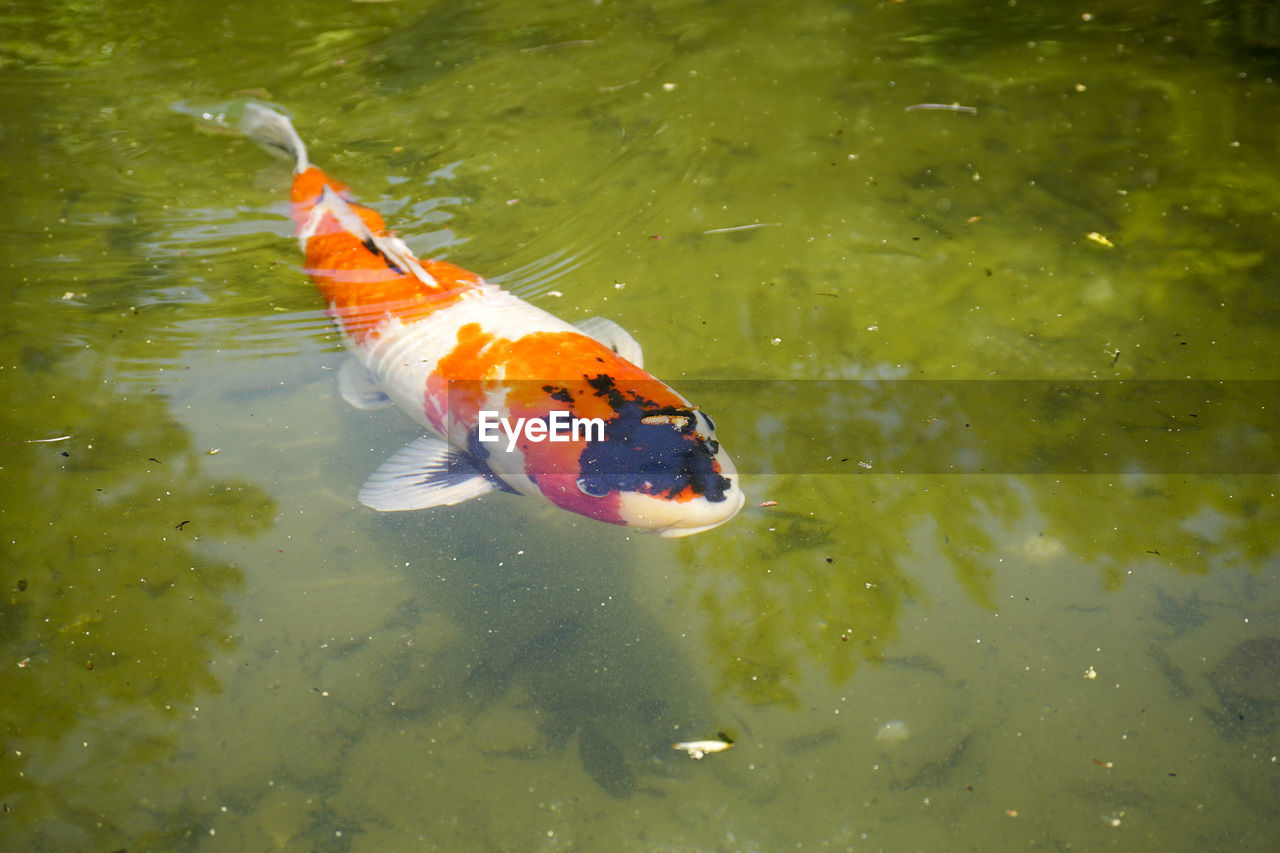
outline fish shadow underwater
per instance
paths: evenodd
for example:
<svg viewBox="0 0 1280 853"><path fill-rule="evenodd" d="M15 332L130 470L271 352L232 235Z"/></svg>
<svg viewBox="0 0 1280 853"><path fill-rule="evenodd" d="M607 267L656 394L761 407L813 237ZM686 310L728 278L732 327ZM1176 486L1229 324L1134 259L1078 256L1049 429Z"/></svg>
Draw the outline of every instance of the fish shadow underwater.
<svg viewBox="0 0 1280 853"><path fill-rule="evenodd" d="M660 781L689 772L672 743L703 731L715 731L704 686L662 625L626 590L627 566L594 561L583 563L563 554L555 562L524 559L517 565L474 571L444 595L438 589L403 604L394 620L404 626L442 609L460 630L446 646L424 653L430 660L408 659L392 700L399 714L424 723L450 715L461 718L481 753L533 760L550 757L575 748L585 774L614 799L639 793L662 797ZM497 566L498 560L479 558L472 566Z"/></svg>
<svg viewBox="0 0 1280 853"><path fill-rule="evenodd" d="M1268 736L1275 730L1280 716L1280 637L1257 637L1241 641L1206 673L1219 703L1217 708L1205 707L1205 711L1221 735L1232 740Z"/></svg>

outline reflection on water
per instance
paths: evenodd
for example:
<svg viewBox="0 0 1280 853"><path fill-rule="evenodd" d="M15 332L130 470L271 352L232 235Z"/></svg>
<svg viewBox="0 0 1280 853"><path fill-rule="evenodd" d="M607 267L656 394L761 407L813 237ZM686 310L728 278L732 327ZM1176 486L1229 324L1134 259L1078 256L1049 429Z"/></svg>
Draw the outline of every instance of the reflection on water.
<svg viewBox="0 0 1280 853"><path fill-rule="evenodd" d="M1268 381L1000 380L846 380L720 381L681 383L685 390L750 437L737 467L745 474L831 475L836 474L959 474L1260 475L1280 473L1280 452L1272 429L1280 399L1280 384Z"/></svg>
<svg viewBox="0 0 1280 853"><path fill-rule="evenodd" d="M218 693L221 685L209 668L209 659L235 653L235 615L226 598L245 583L240 565L207 555L200 542L253 534L269 526L274 510L270 498L246 481L213 477L185 431L171 419L161 396L121 397L99 369L59 357L46 361L15 351L11 336L3 360L10 370L21 365L23 381L8 383L0 430L10 440L0 450L8 497L3 515L5 691L2 725L7 745L3 784L10 842L29 848L81 848L96 844L103 830L133 832L140 826L127 812L90 821L96 809L74 791L104 791L102 802L125 809L111 794L125 766L163 768L179 750L179 722L191 704ZM36 403L33 387L58 390ZM38 407L42 423L29 417Z"/></svg>
<svg viewBox="0 0 1280 853"><path fill-rule="evenodd" d="M5 12L0 68L7 211L0 351L4 569L0 571L0 834L23 849L709 849L1274 847L1277 585L1273 394L1276 369L1274 39L1249 3L1116 4L1093 12L964 2L728 6L659 0L636 4L351 4L317 11L293 2L235 8L21 3ZM403 417L347 410L332 386L340 354L303 274L284 214L288 171L234 138L199 132L168 106L251 94L287 104L322 161L393 221L410 245L498 279L568 319L609 315L635 334L657 375L698 389L743 465L753 503L730 526L681 542L661 542L558 516L505 494L427 513L378 517L353 498L369 471L414 436ZM670 744L723 733L735 748L696 761ZM974 111L906 109L920 103L958 104Z"/></svg>
<svg viewBox="0 0 1280 853"><path fill-rule="evenodd" d="M760 701L796 701L797 686L815 665L826 670L833 684L843 683L861 660L879 658L899 639L904 610L935 595L921 577L945 569L974 606L998 615L1006 605L1000 590L1011 572L1049 568L1102 589L1118 590L1140 578L1169 572L1202 575L1224 566L1257 566L1272 558L1271 509L1263 522L1240 511L1272 504L1272 477L1220 479L1136 476L838 477L778 478L768 496L771 505L751 515L726 561L723 542L691 542L690 551L715 550L717 559L699 554L698 564L717 566L691 579L692 593L709 613L709 640L733 664L719 668L723 685ZM1148 592L1157 601L1147 618L1174 628L1175 638L1208 621L1196 593L1179 601L1157 584ZM849 500L851 482L858 484L856 501ZM768 567L760 571L740 571L743 566Z"/></svg>

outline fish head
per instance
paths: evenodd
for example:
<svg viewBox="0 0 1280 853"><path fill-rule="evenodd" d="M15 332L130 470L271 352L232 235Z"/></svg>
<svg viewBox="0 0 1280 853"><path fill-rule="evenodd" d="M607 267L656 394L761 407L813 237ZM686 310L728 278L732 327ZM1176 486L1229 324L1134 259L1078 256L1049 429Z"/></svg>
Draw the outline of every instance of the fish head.
<svg viewBox="0 0 1280 853"><path fill-rule="evenodd" d="M623 405L605 425L603 439L587 442L578 458L578 470L572 494L568 488L561 490L564 508L669 537L685 536L708 530L726 522L740 510L745 501L734 464L717 437L713 421L703 411L685 406L646 408L638 404Z"/></svg>
<svg viewBox="0 0 1280 853"><path fill-rule="evenodd" d="M516 428L499 443L493 429L478 441L468 440L471 456L482 458L489 470L515 492L543 498L563 509L598 520L671 537L690 535L713 528L731 519L746 502L734 463L719 441L712 418L660 381L630 365L614 365L610 372L587 373L582 380L555 382L518 380L495 384L504 399L485 398L509 422L526 424L523 434ZM456 381L451 391L455 410L469 410L476 404ZM537 425L536 437L527 431L530 423Z"/></svg>

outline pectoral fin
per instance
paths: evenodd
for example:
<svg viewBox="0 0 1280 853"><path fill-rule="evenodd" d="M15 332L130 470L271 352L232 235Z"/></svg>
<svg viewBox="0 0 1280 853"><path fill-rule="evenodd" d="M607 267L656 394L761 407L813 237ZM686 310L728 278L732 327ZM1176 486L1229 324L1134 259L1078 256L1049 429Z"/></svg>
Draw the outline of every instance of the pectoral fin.
<svg viewBox="0 0 1280 853"><path fill-rule="evenodd" d="M577 324L577 328L584 334L596 340L638 367L643 367L643 353L639 344L627 331L613 321L600 317L591 317Z"/></svg>
<svg viewBox="0 0 1280 853"><path fill-rule="evenodd" d="M360 490L357 498L365 505L380 511L402 511L457 504L484 494L502 486L488 469L468 455L458 450L439 437L429 435L420 438L398 451L377 469Z"/></svg>
<svg viewBox="0 0 1280 853"><path fill-rule="evenodd" d="M394 406L393 401L388 397L372 375L353 355L345 360L339 370L338 385L340 393L344 400L357 409L366 410L375 410Z"/></svg>

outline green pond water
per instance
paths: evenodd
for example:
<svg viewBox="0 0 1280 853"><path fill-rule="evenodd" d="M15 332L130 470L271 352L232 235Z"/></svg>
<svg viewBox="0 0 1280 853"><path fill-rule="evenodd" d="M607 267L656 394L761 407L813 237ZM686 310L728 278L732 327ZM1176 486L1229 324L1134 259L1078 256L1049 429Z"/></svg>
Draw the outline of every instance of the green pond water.
<svg viewBox="0 0 1280 853"><path fill-rule="evenodd" d="M1280 30L1275 3L809 2L21 2L0 3L0 390L0 849L266 851L1273 849L1280 844L1280 518L1276 426L1280 381ZM415 251L478 271L569 320L611 316L646 348L646 367L713 412L750 499L730 524L683 541L648 538L500 493L442 510L380 516L354 499L362 481L416 431L400 412L356 412L335 391L342 350L301 267L287 214L288 165L175 109L250 95L287 106L317 162L379 209ZM726 735L735 747L697 761L671 744Z"/></svg>

